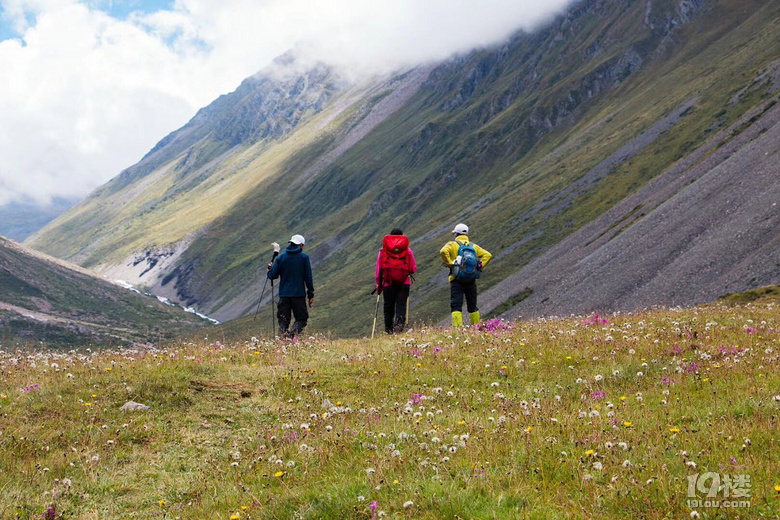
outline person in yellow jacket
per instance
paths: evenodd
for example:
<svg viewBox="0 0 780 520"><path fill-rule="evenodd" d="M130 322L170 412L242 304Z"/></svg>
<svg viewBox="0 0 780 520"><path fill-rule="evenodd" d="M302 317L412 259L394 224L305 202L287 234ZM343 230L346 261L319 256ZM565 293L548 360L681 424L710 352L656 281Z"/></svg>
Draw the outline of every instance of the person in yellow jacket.
<svg viewBox="0 0 780 520"><path fill-rule="evenodd" d="M485 267L492 257L491 253L474 243L470 242L468 237L469 229L467 225L460 223L453 229L454 239L446 244L439 252L445 266L449 268L451 272L449 279L451 291L450 303L453 327L463 326L462 306L465 295L470 324L474 325L480 323L480 314L477 305L477 288L475 280L458 280L453 273L453 265L458 259L460 245L469 245L473 247L480 263L479 270Z"/></svg>

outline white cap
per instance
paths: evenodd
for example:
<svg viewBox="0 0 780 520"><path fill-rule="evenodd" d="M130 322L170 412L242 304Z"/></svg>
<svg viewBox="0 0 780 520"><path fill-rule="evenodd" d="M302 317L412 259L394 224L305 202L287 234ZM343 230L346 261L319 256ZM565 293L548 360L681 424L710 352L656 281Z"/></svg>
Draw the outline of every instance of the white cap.
<svg viewBox="0 0 780 520"><path fill-rule="evenodd" d="M469 230L468 226L462 223L461 223L457 225L456 225L454 229L453 228L452 233L459 235L468 235L469 231Z"/></svg>
<svg viewBox="0 0 780 520"><path fill-rule="evenodd" d="M291 237L290 242L296 245L303 245L305 244L305 240L303 236L301 235L296 234Z"/></svg>

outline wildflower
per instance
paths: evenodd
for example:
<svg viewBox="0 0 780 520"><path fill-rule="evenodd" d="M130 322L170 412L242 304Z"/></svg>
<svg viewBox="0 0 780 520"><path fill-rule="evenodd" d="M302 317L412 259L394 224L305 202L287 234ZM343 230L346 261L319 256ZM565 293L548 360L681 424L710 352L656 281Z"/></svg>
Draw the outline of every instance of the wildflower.
<svg viewBox="0 0 780 520"><path fill-rule="evenodd" d="M675 428L671 428L668 430L672 433L679 433L681 430L679 428L673 427Z"/></svg>
<svg viewBox="0 0 780 520"><path fill-rule="evenodd" d="M232 520L236 520L240 519L240 515L237 513L235 513L230 516L230 519Z"/></svg>
<svg viewBox="0 0 780 520"><path fill-rule="evenodd" d="M594 450L592 449L590 449L585 452L585 453L586 456L590 456L594 455Z"/></svg>
<svg viewBox="0 0 780 520"><path fill-rule="evenodd" d="M160 499L158 503L160 507L164 507L166 504L165 500L161 499Z"/></svg>
<svg viewBox="0 0 780 520"><path fill-rule="evenodd" d="M603 469L603 464L600 462L596 462L593 464L593 468L598 471L604 470Z"/></svg>
<svg viewBox="0 0 780 520"><path fill-rule="evenodd" d="M599 374L595 376L595 381L598 382L599 382L603 380L603 376Z"/></svg>
<svg viewBox="0 0 780 520"><path fill-rule="evenodd" d="M623 425L628 428L632 427L633 425L633 423L628 421L624 421Z"/></svg>
<svg viewBox="0 0 780 520"><path fill-rule="evenodd" d="M626 459L622 464L623 467L626 468L633 466L631 465L633 464L629 461L631 460Z"/></svg>
<svg viewBox="0 0 780 520"><path fill-rule="evenodd" d="M405 509L410 507L414 505L413 501L410 500L403 503L403 506Z"/></svg>
<svg viewBox="0 0 780 520"><path fill-rule="evenodd" d="M690 517L696 519L700 518L700 514L696 510L692 510L690 514Z"/></svg>
<svg viewBox="0 0 780 520"><path fill-rule="evenodd" d="M399 484L399 479L398 481L397 479L393 481L394 486L395 485Z"/></svg>
<svg viewBox="0 0 780 520"><path fill-rule="evenodd" d="M775 491L779 493L780 493L780 484L776 484L774 487Z"/></svg>
<svg viewBox="0 0 780 520"><path fill-rule="evenodd" d="M283 477L282 476L286 473L283 471L277 471L274 476L277 478Z"/></svg>

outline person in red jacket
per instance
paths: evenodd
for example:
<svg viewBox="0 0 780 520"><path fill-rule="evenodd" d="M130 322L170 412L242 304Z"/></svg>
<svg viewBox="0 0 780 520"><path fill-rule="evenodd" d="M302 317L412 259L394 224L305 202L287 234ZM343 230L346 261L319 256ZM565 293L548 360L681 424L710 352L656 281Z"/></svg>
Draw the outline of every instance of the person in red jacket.
<svg viewBox="0 0 780 520"><path fill-rule="evenodd" d="M411 282L410 276L415 273L417 269L415 259L409 244L409 238L404 236L401 229L396 228L383 238L383 246L380 250L377 260L375 278L378 293L384 296L384 310L385 332L389 334L402 332L406 323L407 313L407 304Z"/></svg>

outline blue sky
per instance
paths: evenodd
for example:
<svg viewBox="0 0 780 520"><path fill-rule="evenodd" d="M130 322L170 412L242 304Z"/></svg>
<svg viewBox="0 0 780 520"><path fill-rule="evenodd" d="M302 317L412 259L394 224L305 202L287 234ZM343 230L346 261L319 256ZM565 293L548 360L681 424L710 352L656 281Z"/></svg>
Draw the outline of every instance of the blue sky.
<svg viewBox="0 0 780 520"><path fill-rule="evenodd" d="M162 10L170 10L173 6L174 0L89 0L80 2L93 9L101 11L119 20L125 20L131 13L151 13ZM13 29L4 15L5 11L2 3L0 3L0 40L21 37ZM34 25L34 16L30 14L27 18L29 25Z"/></svg>

